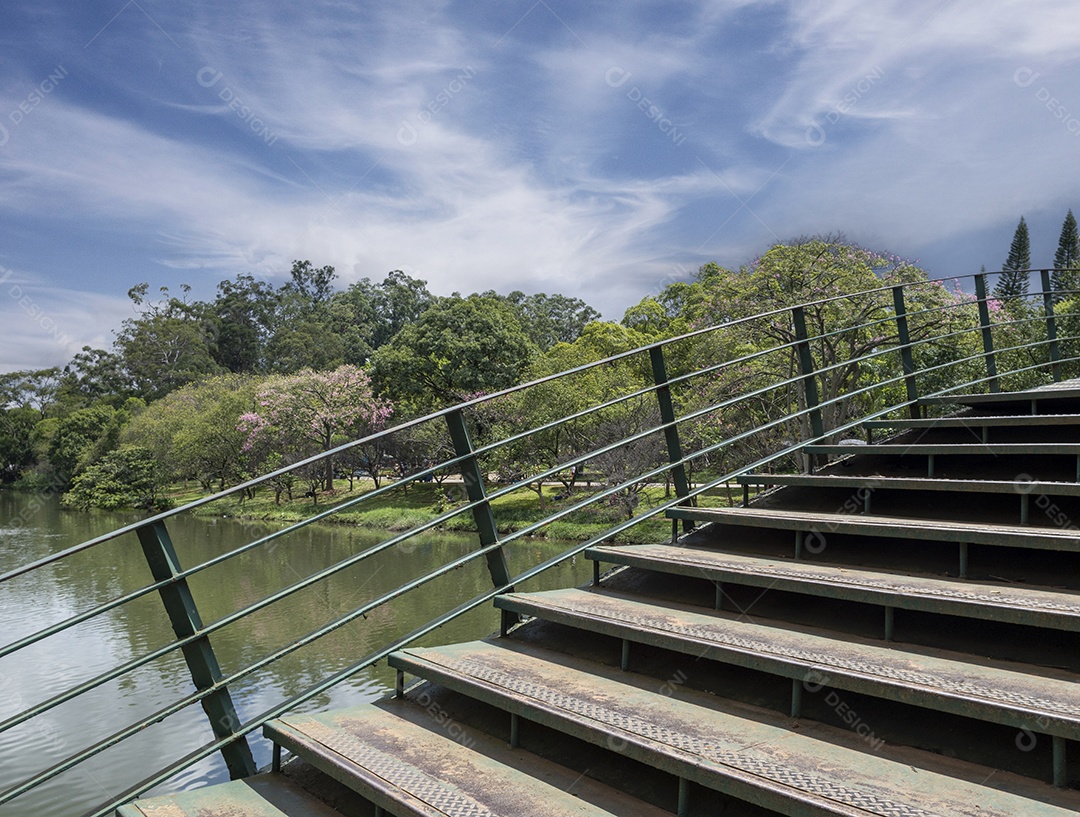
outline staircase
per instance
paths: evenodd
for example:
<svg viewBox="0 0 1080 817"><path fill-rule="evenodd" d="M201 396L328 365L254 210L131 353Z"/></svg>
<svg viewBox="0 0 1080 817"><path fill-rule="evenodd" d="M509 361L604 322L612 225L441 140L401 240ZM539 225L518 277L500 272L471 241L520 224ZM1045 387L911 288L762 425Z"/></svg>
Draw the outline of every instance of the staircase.
<svg viewBox="0 0 1080 817"><path fill-rule="evenodd" d="M868 441L804 447L819 467L807 474L744 475L745 508L677 508L669 514L700 526L673 544L592 547L585 553L597 565L592 587L498 596L505 631L498 637L444 647L403 649L388 657L400 680L395 698L344 710L286 716L266 725L265 735L297 759L264 775L198 791L143 800L119 808L120 817L328 817L332 815L700 815L1061 816L1080 813L1080 536L1080 392L1075 383L1029 392L936 398L958 409L950 418L867 421Z"/></svg>

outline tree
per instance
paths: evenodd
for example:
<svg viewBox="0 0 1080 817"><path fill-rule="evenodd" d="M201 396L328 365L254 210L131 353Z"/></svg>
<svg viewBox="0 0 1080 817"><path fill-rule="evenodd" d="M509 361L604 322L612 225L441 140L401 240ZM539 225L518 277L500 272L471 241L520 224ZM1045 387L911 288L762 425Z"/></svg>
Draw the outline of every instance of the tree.
<svg viewBox="0 0 1080 817"><path fill-rule="evenodd" d="M126 447L110 452L75 478L70 489L63 497L63 504L85 510L92 508L111 510L126 508L160 509L164 506L160 496L161 483L157 474L157 466L153 452L137 447Z"/></svg>
<svg viewBox="0 0 1080 817"><path fill-rule="evenodd" d="M64 368L61 377L61 399L69 409L84 407L104 398L125 398L133 394L133 385L124 368L124 363L120 355L116 353L84 346Z"/></svg>
<svg viewBox="0 0 1080 817"><path fill-rule="evenodd" d="M586 325L601 318L600 313L580 299L557 294L551 295L540 293L526 296L521 291L513 291L505 299L516 308L523 329L535 346L541 351L545 351L558 343L571 343L579 337ZM492 292L483 295L498 297Z"/></svg>
<svg viewBox="0 0 1080 817"><path fill-rule="evenodd" d="M228 373L187 385L156 401L137 414L123 430L121 441L153 452L166 481L194 478L208 491L215 482L221 491L229 484L240 480L243 471L245 434L237 428L239 417L253 408L256 382L252 377Z"/></svg>
<svg viewBox="0 0 1080 817"><path fill-rule="evenodd" d="M322 370L335 368L344 362L345 345L341 337L332 330L331 307L334 295L333 282L337 277L333 266L314 268L310 261L294 261L290 275L292 279L278 290L278 307L273 333L267 345L268 368L279 373L291 373L306 368Z"/></svg>
<svg viewBox="0 0 1080 817"><path fill-rule="evenodd" d="M153 302L147 300L148 284L142 283L129 290L128 294L136 308L142 309L138 317L125 320L117 336L115 346L121 358L124 370L130 379L137 395L149 400L156 399L183 385L220 370L211 353L212 339L205 313L206 305L169 295L168 287L161 287L161 300ZM185 285L181 288L185 295L191 288Z"/></svg>
<svg viewBox="0 0 1080 817"><path fill-rule="evenodd" d="M702 365L738 358L779 345L779 351L724 371L721 376L696 388L707 388L706 401L715 395L766 389L751 402L737 406L728 416L750 426L789 415L793 405L805 408L801 388L795 384L769 391L768 386L798 377L798 365L792 314L785 309L802 303L809 336L822 338L811 344L819 387L824 429L835 428L857 413L866 413L868 395L840 401L841 396L895 372L897 355L858 360L897 341L895 325L888 320L893 310L892 295L882 285L926 281L925 272L899 258L861 248L833 235L778 244L737 273L711 264L702 267L689 292L682 291L687 328L703 328L782 309L780 313L712 333L693 343L693 356ZM941 285L910 287L906 293L910 334L913 342L935 334L943 318L933 308L957 299ZM669 374L677 374L679 367L669 362ZM802 435L810 430L804 414ZM857 298L853 293L880 290Z"/></svg>
<svg viewBox="0 0 1080 817"><path fill-rule="evenodd" d="M97 443L114 430L115 409L103 402L75 411L62 418L49 418L38 423L34 434L39 450L39 459L47 468L51 475L49 483L61 488L67 488L76 474L90 463L95 449L103 455Z"/></svg>
<svg viewBox="0 0 1080 817"><path fill-rule="evenodd" d="M1017 226L1007 258L993 292L994 297L1002 302L1007 306L1021 300L1027 295L1029 287L1030 253L1030 245L1028 229L1023 215Z"/></svg>
<svg viewBox="0 0 1080 817"><path fill-rule="evenodd" d="M403 327L390 342L379 349L372 357L373 374L383 391L396 400L410 400L421 406L433 407L457 403L473 395L502 389L518 383L535 355L535 348L526 335L512 307L501 299L479 295L471 295L467 298L452 297L439 300L420 316L418 320Z"/></svg>
<svg viewBox="0 0 1080 817"><path fill-rule="evenodd" d="M0 409L0 484L12 482L18 479L24 471L32 466L35 459L31 436L35 425L41 418L37 410L28 406Z"/></svg>
<svg viewBox="0 0 1080 817"><path fill-rule="evenodd" d="M293 375L273 377L266 381L256 392L256 410L240 416L238 427L248 435L243 446L250 451L262 438L271 440L272 449L299 459L329 450L347 440L367 435L381 430L392 412L392 403L374 396L369 378L363 370L351 365L344 365L332 371L321 372L305 369ZM332 490L334 475L332 457L322 460L322 483L325 490Z"/></svg>
<svg viewBox="0 0 1080 817"><path fill-rule="evenodd" d="M234 281L222 281L218 284L217 293L208 317L216 339L213 351L214 360L227 370L237 373L251 373L263 371L265 367L265 348L274 321L278 297L270 285L247 274L239 274Z"/></svg>
<svg viewBox="0 0 1080 817"><path fill-rule="evenodd" d="M1070 297L1069 292L1080 289L1080 232L1075 218L1070 208L1064 220L1054 261L1055 270L1052 274L1052 288L1056 294L1065 292L1065 295L1056 295L1055 298Z"/></svg>
<svg viewBox="0 0 1080 817"><path fill-rule="evenodd" d="M538 477L528 485L537 495L541 510L545 508L544 483L558 480L566 496L573 493L584 466L568 466L568 462L601 445L615 441L619 432L642 407L636 404L632 407L624 405L579 417L536 432L495 452L492 467L503 479L517 481ZM594 367L536 385L528 390L492 400L484 406L496 417L497 437L504 438L531 428L541 428L561 418L578 413L594 405L640 389L652 375L640 357L636 356ZM588 324L574 342L557 344L536 359L526 376L530 380L573 369L643 345L649 338L635 330L618 324L595 321ZM588 465L613 475L627 463L613 454L602 463L593 462ZM635 503L639 489L620 492L621 501ZM645 449L632 444L625 453L637 458ZM557 468L555 475L540 479L538 474Z"/></svg>
<svg viewBox="0 0 1080 817"><path fill-rule="evenodd" d="M59 367L33 371L29 370L0 374L0 407L27 407L35 409L40 417L45 415L50 407L57 401L61 386L61 375Z"/></svg>
<svg viewBox="0 0 1080 817"><path fill-rule="evenodd" d="M427 290L425 281L411 277L400 270L393 270L387 274L386 278L375 287L373 304L375 320L371 340L372 349L376 349L386 344L405 326L415 321L438 300Z"/></svg>

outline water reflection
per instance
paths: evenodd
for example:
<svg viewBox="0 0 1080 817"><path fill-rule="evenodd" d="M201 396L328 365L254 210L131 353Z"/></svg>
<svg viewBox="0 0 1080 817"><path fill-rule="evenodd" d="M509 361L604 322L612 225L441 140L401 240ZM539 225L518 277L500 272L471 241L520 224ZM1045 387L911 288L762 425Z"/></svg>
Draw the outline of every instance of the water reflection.
<svg viewBox="0 0 1080 817"><path fill-rule="evenodd" d="M220 630L211 639L224 673L234 672L431 569L478 547L473 535L434 534L395 550L391 548ZM181 656L177 650L0 735L0 789L4 790L194 691ZM230 690L242 719L255 716L491 586L482 557L374 610L240 681ZM6 718L113 667L168 643L174 637L156 594L150 594L0 660L0 719ZM5 584L0 591L4 644L151 582L137 539L129 535ZM0 814L63 817L80 814L213 738L200 706L191 706L3 807ZM194 575L189 582L204 622L211 623L383 540L380 533L342 526L311 527ZM51 500L0 491L0 573L136 520L134 515L66 512ZM194 566L275 529L271 526L232 520L179 517L168 525L183 567ZM392 690L393 674L383 663L359 673L308 703L304 708L348 705L376 699ZM497 613L487 604L421 640L429 644L482 637L497 628ZM226 779L224 765L215 755L173 779L163 790ZM588 567L579 560L548 571L534 588L579 584L588 579ZM566 544L531 541L515 545L513 566L541 561L562 550ZM259 765L269 762L269 746L259 736L251 744Z"/></svg>

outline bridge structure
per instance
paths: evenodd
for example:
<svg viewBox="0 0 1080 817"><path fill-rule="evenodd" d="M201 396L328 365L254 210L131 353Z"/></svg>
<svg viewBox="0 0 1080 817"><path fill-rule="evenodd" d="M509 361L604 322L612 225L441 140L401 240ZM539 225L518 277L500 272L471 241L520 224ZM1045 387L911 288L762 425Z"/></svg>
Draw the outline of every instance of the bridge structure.
<svg viewBox="0 0 1080 817"><path fill-rule="evenodd" d="M167 737L171 721L203 710L208 739L98 803L72 798L72 813L89 817L453 815L1061 815L1080 813L1080 380L1080 324L1044 269L1041 291L1009 310L987 298L988 274L969 276L974 298L948 288L955 279L902 283L788 307L703 329L446 409L340 447L326 457L426 427L440 429L426 463L407 476L196 564L169 532L176 517L257 489L312 459L25 564L0 576L0 588L76 566L108 546L146 564L148 580L137 590L103 595L0 649L0 660L33 654L35 645L155 596L176 637L24 705L0 724L8 739L107 683L137 683L139 667L182 655L185 687L164 707L126 722L120 710L108 733L0 792L0 813L29 814L36 793L151 730ZM228 614L203 620L196 577L233 558L267 552L305 527L448 471L460 475L463 496L435 518L281 586L261 588ZM478 529L477 547L236 666L220 666L214 640L290 597L381 557L408 562L411 542L464 513ZM386 641L256 712L240 702L246 682L401 598L439 610L427 624ZM626 519L555 556L528 564L520 545L571 514L630 498L643 485L668 485L669 494L644 506L628 501ZM496 515L499 497L583 467L605 473L601 489L571 495L534 524L508 533ZM396 671L396 691L375 703L313 712L310 703L378 661ZM553 406L549 420L498 435L487 420L491 406L509 399ZM550 451L552 434L574 442L506 484L490 480L495 461L513 448ZM586 586L528 592L530 580L578 556L592 561L594 581ZM176 792L176 780L207 758L217 758L231 782ZM478 595L455 597L452 572L474 562L485 565L491 587ZM480 616L476 641L439 644L438 628L474 613ZM616 394L594 390L599 374L634 370L645 380ZM670 534L640 545L620 538L658 517L670 520ZM622 417L623 435L598 439L580 431L604 415Z"/></svg>

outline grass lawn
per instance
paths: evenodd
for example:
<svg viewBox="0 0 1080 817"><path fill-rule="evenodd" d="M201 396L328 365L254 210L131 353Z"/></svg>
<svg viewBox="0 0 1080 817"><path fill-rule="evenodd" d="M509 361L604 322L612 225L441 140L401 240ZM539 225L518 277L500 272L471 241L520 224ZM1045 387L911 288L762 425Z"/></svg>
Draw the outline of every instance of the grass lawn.
<svg viewBox="0 0 1080 817"><path fill-rule="evenodd" d="M441 485L433 483L410 483L407 491L397 488L382 495L360 502L329 517L326 521L390 531L404 531L430 520L449 510L466 505L462 483L446 481ZM269 487L260 488L254 497L241 500L238 494L195 509L194 514L287 522L301 521L316 513L359 499L374 488L370 479L356 479L350 491L348 480L336 480L334 492L322 492L315 498L299 496L300 488L289 501L283 494L279 505ZM498 530L504 534L520 530L558 511L569 507L597 493L597 488L578 488L570 498L556 499L564 493L560 485L544 486L544 507L542 511L536 491L523 488L492 500L491 505ZM536 531L533 535L553 539L582 541L602 533L625 519L625 507L599 500L588 507L574 511ZM636 543L663 541L671 535L671 523L660 514L615 537L617 541ZM174 507L202 498L206 495L195 482L175 486L167 493ZM666 500L663 486L648 486L641 493L635 513L644 513ZM452 531L476 531L472 513L464 512L444 522L439 528ZM715 495L700 497L700 505L729 505L728 492L722 491ZM495 493L499 486L489 486L488 493Z"/></svg>

